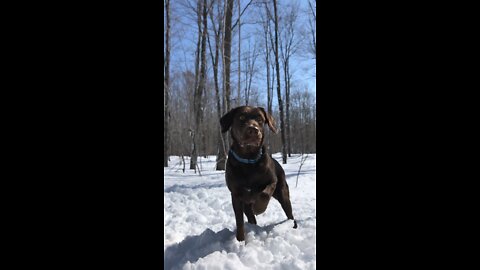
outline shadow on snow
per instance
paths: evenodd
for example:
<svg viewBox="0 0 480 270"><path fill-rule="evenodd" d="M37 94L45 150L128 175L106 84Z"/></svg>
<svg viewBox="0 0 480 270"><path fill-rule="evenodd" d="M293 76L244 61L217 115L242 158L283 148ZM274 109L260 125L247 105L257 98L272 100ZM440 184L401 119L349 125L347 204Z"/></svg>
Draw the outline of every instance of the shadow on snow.
<svg viewBox="0 0 480 270"><path fill-rule="evenodd" d="M177 192L183 189L189 189L187 190L194 189L203 188L208 189L213 188L226 187L226 184L222 182L223 183L217 183L202 183L194 185L188 184L190 185L180 185L176 184L167 188L164 189L164 193L175 192Z"/></svg>
<svg viewBox="0 0 480 270"><path fill-rule="evenodd" d="M232 231L225 229L216 233L209 229L206 229L202 234L195 236L187 236L182 242L173 245L167 248L164 253L164 269L172 270L175 269L180 269L188 261L195 262L200 258L204 257L216 251L226 250L226 244L234 239L235 235Z"/></svg>
<svg viewBox="0 0 480 270"><path fill-rule="evenodd" d="M235 236L235 233L226 228L216 233L209 229L207 229L199 235L193 236L188 236L181 242L168 247L164 253L164 269L173 270L180 269L188 262L194 263L199 259L215 252L235 252L237 243ZM269 233L273 230L275 226L279 225L288 221L288 219L268 226L260 227L261 226L245 223L245 232L248 233L252 231L256 234L263 232ZM296 220L300 228L301 220Z"/></svg>

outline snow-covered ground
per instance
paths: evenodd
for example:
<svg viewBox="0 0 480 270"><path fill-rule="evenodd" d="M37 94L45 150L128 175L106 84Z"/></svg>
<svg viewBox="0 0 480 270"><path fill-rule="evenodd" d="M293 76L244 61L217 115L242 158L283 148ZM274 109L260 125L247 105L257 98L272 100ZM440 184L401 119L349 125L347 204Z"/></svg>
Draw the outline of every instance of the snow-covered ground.
<svg viewBox="0 0 480 270"><path fill-rule="evenodd" d="M246 242L238 242L235 237L235 221L230 194L225 182L224 171L215 171L215 157L200 158L202 177L189 170L189 161L186 157L186 172L183 173L180 157L172 157L168 168L164 168L164 263L165 269L204 269L208 270L239 269L274 269L297 270L316 269L316 154L309 154L301 170L296 188L297 173L301 162L301 155L292 155L287 164L282 164L287 176L294 216L299 228L293 229L293 221L287 219L278 201L272 198L265 213L257 216L257 225L248 224L245 219ZM281 163L281 154L272 155Z"/></svg>

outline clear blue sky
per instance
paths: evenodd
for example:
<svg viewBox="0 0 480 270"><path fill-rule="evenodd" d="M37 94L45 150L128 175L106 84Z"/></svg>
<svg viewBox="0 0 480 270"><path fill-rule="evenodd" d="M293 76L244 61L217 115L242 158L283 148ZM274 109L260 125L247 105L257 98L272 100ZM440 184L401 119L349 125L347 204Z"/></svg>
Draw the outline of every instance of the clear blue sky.
<svg viewBox="0 0 480 270"><path fill-rule="evenodd" d="M172 40L171 71L189 70L193 71L197 33L197 28L194 13L181 3L187 2L194 3L194 0L171 0L172 12L171 10L172 22ZM290 66L293 74L293 87L304 89L305 87L314 94L316 90L316 81L315 76L316 70L315 61L312 56L299 50L297 54L292 57ZM242 47L242 55L248 51L249 42L252 47L255 39L255 33L261 26L257 25L253 23L254 14L260 8L250 4L247 10L242 16L242 22L244 22L241 27ZM256 66L259 70L258 74L254 79L251 86L261 89L266 89L264 56L260 55L256 61ZM236 88L237 82L238 32L233 34L232 49L232 68L232 82ZM298 28L305 29L309 27L306 14L300 13L297 23ZM308 0L298 0L297 2L300 6L301 12L308 9ZM233 19L238 18L238 6L235 6ZM245 7L249 0L241 0L241 10ZM280 0L280 5L294 1ZM209 76L213 76L213 72L209 72ZM283 72L282 74L282 89L283 87ZM210 70L212 64L208 63ZM244 84L242 77L242 89ZM242 64L242 70L244 70L243 62ZM210 19L208 22L210 28ZM208 52L208 43L207 45L207 54Z"/></svg>

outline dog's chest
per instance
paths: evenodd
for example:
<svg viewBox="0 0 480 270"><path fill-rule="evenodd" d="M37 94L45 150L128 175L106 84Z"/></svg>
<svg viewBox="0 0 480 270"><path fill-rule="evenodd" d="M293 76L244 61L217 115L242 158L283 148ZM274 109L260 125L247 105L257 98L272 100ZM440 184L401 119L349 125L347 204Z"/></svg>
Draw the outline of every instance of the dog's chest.
<svg viewBox="0 0 480 270"><path fill-rule="evenodd" d="M252 190L256 190L265 186L273 182L276 179L273 179L274 176L266 171L261 172L255 171L257 172L248 172L244 172L240 174L236 174L235 177L237 184L245 190L249 192Z"/></svg>

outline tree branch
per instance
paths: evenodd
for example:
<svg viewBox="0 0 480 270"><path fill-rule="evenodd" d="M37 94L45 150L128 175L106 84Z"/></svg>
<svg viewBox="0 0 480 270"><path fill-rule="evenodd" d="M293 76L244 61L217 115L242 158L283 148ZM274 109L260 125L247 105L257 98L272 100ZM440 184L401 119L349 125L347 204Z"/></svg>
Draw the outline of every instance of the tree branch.
<svg viewBox="0 0 480 270"><path fill-rule="evenodd" d="M234 28L235 28L239 21L241 17L250 4L254 1L252 0L250 0L250 1L243 10L239 16L239 17L233 25L232 28L232 32Z"/></svg>

